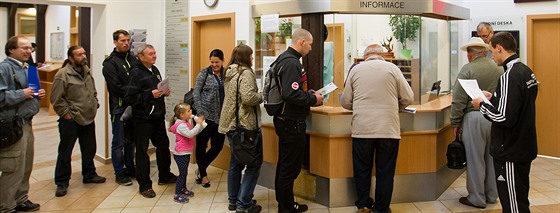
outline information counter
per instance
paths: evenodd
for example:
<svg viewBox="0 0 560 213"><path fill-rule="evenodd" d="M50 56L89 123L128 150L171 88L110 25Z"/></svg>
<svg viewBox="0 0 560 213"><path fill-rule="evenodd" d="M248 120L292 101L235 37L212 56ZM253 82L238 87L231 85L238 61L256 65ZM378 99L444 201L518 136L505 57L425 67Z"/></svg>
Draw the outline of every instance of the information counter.
<svg viewBox="0 0 560 213"><path fill-rule="evenodd" d="M401 138L397 163L393 197L393 203L427 201L436 200L464 170L454 170L446 168L446 147L454 139L453 130L449 124L451 96L446 95L425 104L409 106L417 109L416 114L400 113L401 125ZM339 107L322 106L313 108L307 123L307 132L309 136L309 170L303 169L295 184L294 191L296 195L330 207L347 206L353 206L356 199L353 177L352 157L351 126L352 112ZM263 142L264 161L259 180L259 184L269 188L274 188L274 177L278 154L278 140L271 121L263 121ZM375 178L372 178L372 193L374 192Z"/></svg>

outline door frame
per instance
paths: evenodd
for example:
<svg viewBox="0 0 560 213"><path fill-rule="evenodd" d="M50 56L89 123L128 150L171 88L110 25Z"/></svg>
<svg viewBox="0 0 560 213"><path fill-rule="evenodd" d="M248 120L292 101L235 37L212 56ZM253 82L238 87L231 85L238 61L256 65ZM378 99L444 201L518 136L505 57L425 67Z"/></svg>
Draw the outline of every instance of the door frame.
<svg viewBox="0 0 560 213"><path fill-rule="evenodd" d="M235 44L235 17L235 13L225 13L221 14L191 17L191 21L192 30L191 53L191 61L190 84L193 88L196 80L196 75L201 69L200 58L203 54L201 52L201 47L200 43L201 37L201 32L200 28L201 24L205 22L209 22L221 20L230 20L230 31L231 35L234 35L231 39L231 44Z"/></svg>

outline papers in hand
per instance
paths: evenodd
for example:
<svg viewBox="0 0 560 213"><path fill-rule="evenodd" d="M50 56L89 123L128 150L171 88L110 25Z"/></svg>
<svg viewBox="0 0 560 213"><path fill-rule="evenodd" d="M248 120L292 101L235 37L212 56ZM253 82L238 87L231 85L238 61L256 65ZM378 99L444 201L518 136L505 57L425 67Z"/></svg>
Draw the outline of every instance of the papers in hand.
<svg viewBox="0 0 560 213"><path fill-rule="evenodd" d="M458 80L462 87L469 96L471 99L482 98L484 102L489 104L492 105L488 99L486 98L484 94L480 89L476 80L474 79L458 79Z"/></svg>
<svg viewBox="0 0 560 213"><path fill-rule="evenodd" d="M165 79L160 82L159 82L157 86L158 90L165 91L169 89L169 79L167 76Z"/></svg>
<svg viewBox="0 0 560 213"><path fill-rule="evenodd" d="M322 88L316 91L317 92L321 93L324 96L332 92L337 89L337 86L332 82L328 84Z"/></svg>

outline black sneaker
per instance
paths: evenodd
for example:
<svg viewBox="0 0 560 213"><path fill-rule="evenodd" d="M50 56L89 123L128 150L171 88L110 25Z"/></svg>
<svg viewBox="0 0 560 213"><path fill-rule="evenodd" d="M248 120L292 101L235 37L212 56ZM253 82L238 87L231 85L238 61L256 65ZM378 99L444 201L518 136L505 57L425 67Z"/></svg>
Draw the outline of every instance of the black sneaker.
<svg viewBox="0 0 560 213"><path fill-rule="evenodd" d="M300 204L296 202L294 204L294 208L293 212L297 213L304 212L308 210L308 206L304 204Z"/></svg>
<svg viewBox="0 0 560 213"><path fill-rule="evenodd" d="M106 182L106 178L104 177L102 177L98 175L97 175L93 177L88 179L84 179L83 182L85 184L90 183L94 183L98 184L100 183L104 183Z"/></svg>
<svg viewBox="0 0 560 213"><path fill-rule="evenodd" d="M262 211L262 207L259 205L254 205L254 206L246 210L236 210L236 213L260 213Z"/></svg>
<svg viewBox="0 0 560 213"><path fill-rule="evenodd" d="M228 210L233 211L235 211L237 207L236 204L237 203L229 203L228 208ZM252 205L256 205L257 204L257 200L252 200Z"/></svg>
<svg viewBox="0 0 560 213"><path fill-rule="evenodd" d="M56 197L61 197L66 195L67 194L67 190L68 186L66 185L57 185L56 191L55 194Z"/></svg>
<svg viewBox="0 0 560 213"><path fill-rule="evenodd" d="M120 174L116 174L116 183L118 183L120 185L129 186L133 184L131 180L126 174L122 173Z"/></svg>
<svg viewBox="0 0 560 213"><path fill-rule="evenodd" d="M16 205L15 211L22 212L30 212L39 210L40 206L40 205L36 203L32 203L30 200L26 200L25 202L17 206Z"/></svg>
<svg viewBox="0 0 560 213"><path fill-rule="evenodd" d="M128 169L127 167L127 171L124 173L130 178L134 178L136 177L136 173L135 169Z"/></svg>
<svg viewBox="0 0 560 213"><path fill-rule="evenodd" d="M176 183L177 179L177 176L173 174L171 174L171 177L167 179L159 179L158 181L158 185L163 185L167 184Z"/></svg>

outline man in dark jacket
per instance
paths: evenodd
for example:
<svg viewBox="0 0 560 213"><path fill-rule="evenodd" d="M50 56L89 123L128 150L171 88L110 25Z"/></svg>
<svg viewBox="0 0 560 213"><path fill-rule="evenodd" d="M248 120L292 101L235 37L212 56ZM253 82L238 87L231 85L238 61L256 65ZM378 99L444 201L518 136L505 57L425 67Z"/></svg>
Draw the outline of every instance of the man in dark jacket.
<svg viewBox="0 0 560 213"><path fill-rule="evenodd" d="M147 198L154 198L156 195L152 188L152 182L150 178L150 161L147 152L150 139L156 148L156 157L159 174L158 184L176 183L177 177L170 172L171 157L169 147L169 140L165 125L165 114L166 112L164 98L170 94L170 89L158 88L158 84L163 80L158 69L154 66L156 59L156 52L153 46L148 44L144 44L138 47L137 53L139 64L135 65L130 73L130 79L125 96L126 101L132 105L132 117L134 125L135 141L136 146L137 180L139 184L139 190L142 195Z"/></svg>
<svg viewBox="0 0 560 213"><path fill-rule="evenodd" d="M113 32L113 42L115 47L113 51L103 62L103 74L106 82L109 94L109 108L111 117L112 129L112 133L113 137L111 147L111 156L116 178L116 182L121 185L132 185L131 177L135 177L134 152L134 143L125 143L124 128L121 118L128 104L124 104L124 98L125 88L128 83L129 75L132 65L137 63L135 58L132 55L129 49L130 45L130 34L126 31L121 29Z"/></svg>
<svg viewBox="0 0 560 213"><path fill-rule="evenodd" d="M495 34L490 41L490 48L493 54L493 58L496 64L503 66L505 71L498 81L494 97L490 92L485 92L485 96L490 99L491 104L483 102L481 98L474 99L472 103L474 108L480 108L480 112L484 114L485 118L492 121L490 153L494 159L494 167L499 198L504 212L530 212L528 195L529 191L529 175L532 160L536 159L537 151L537 144L535 118L535 102L538 91L538 82L531 69L521 62L516 54L516 40L509 32L501 32Z"/></svg>
<svg viewBox="0 0 560 213"><path fill-rule="evenodd" d="M305 29L297 29L292 36L292 42L289 48L277 58L277 62L279 83L285 104L280 115L273 117L275 130L279 138L279 154L275 179L276 199L278 203L278 212L282 213L287 212L304 212L309 208L305 205L294 202L293 187L294 182L300 172L305 148L306 136L306 125L305 120L310 111L310 106L317 106L322 104L323 99L323 95L312 90L305 92L302 87L302 82L306 77L303 73L301 64L298 59L308 54L311 50L311 45L313 42L313 36Z"/></svg>

